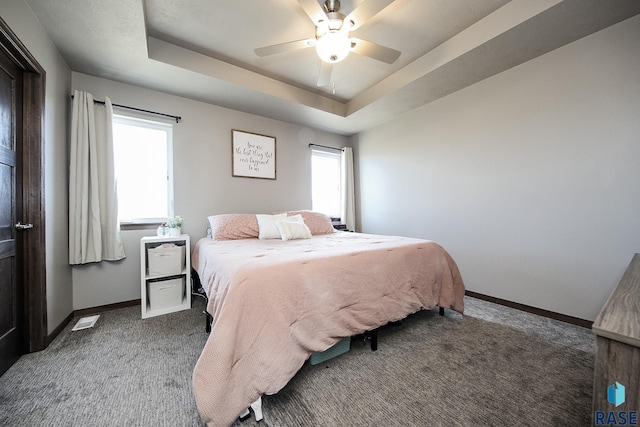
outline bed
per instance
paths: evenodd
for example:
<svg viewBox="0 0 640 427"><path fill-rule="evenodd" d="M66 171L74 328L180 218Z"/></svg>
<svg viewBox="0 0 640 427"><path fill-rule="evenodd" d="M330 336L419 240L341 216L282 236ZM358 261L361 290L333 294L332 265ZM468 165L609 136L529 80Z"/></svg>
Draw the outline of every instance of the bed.
<svg viewBox="0 0 640 427"><path fill-rule="evenodd" d="M227 426L233 423L241 412L264 394L274 394L283 388L313 353L326 350L343 338L370 331L423 309L446 308L463 313L464 285L455 262L438 243L413 238L335 231L328 217L310 211L287 212L274 220L281 238L263 238L267 228L255 215L233 214L209 217L213 235L197 241L192 256L192 265L208 297L207 310L212 319L210 335L193 372L193 390L199 413L208 426ZM279 224L305 223L300 234L286 234Z"/></svg>

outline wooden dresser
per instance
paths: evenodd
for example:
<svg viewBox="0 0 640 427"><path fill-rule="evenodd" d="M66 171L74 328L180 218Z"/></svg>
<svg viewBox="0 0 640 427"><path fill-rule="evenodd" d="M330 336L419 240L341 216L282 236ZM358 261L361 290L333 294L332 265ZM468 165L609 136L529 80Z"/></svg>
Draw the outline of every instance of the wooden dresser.
<svg viewBox="0 0 640 427"><path fill-rule="evenodd" d="M609 412L634 411L640 411L640 254L635 254L620 282L609 298L593 324L592 329L597 336L597 347L595 365L593 404L594 415L599 411ZM624 386L625 392L625 402L617 406L609 402L607 392L609 386L617 384L616 382ZM594 424L598 425L595 419Z"/></svg>

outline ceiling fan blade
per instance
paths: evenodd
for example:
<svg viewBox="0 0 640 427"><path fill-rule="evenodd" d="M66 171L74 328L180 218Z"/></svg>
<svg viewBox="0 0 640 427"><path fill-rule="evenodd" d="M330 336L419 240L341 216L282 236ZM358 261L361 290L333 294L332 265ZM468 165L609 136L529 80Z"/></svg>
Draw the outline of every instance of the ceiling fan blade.
<svg viewBox="0 0 640 427"><path fill-rule="evenodd" d="M321 66L318 78L317 85L319 87L323 87L329 85L331 78L332 70L334 64L321 61Z"/></svg>
<svg viewBox="0 0 640 427"><path fill-rule="evenodd" d="M345 18L344 22L352 21L353 25L350 27L350 31L355 30L361 26L378 13L391 4L395 0L366 0L357 7Z"/></svg>
<svg viewBox="0 0 640 427"><path fill-rule="evenodd" d="M364 40L355 38L351 38L352 46L352 51L358 54L362 55L390 64L394 63L398 59L401 54L401 52L397 50Z"/></svg>
<svg viewBox="0 0 640 427"><path fill-rule="evenodd" d="M306 48L311 47L316 45L316 39L305 39L301 40L293 41L257 48L253 50L258 56L262 57Z"/></svg>
<svg viewBox="0 0 640 427"><path fill-rule="evenodd" d="M320 21L328 21L327 16L323 9L317 1L318 0L298 0L298 2L301 7L317 27Z"/></svg>

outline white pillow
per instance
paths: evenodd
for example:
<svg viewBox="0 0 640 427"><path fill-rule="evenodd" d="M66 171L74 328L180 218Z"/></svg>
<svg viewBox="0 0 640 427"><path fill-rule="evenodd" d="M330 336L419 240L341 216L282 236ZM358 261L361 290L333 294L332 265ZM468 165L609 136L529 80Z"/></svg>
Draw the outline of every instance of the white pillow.
<svg viewBox="0 0 640 427"><path fill-rule="evenodd" d="M301 215L296 215L276 220L276 225L279 231L281 239L285 241L287 240L302 239L310 239L312 235L310 230L304 222L304 220Z"/></svg>
<svg viewBox="0 0 640 427"><path fill-rule="evenodd" d="M259 230L259 234L258 238L263 240L266 239L281 239L280 233L276 224L276 220L286 218L286 213L281 214L272 215L262 214L257 214L256 217L258 224Z"/></svg>

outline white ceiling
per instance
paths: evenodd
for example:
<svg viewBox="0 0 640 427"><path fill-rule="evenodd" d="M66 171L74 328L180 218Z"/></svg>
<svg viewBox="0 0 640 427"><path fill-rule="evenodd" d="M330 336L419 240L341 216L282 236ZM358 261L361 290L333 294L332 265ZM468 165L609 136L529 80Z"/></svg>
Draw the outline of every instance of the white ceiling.
<svg viewBox="0 0 640 427"><path fill-rule="evenodd" d="M295 0L26 0L70 66L75 71L165 92L272 118L346 134L357 133L460 89L640 13L639 0L396 0L354 32L354 36L402 51L400 58L391 65L352 53L343 61L334 65L331 86L316 87L320 63L313 48L261 58L254 54L253 48L313 37L315 26ZM342 0L341 12L347 14L366 0Z"/></svg>

